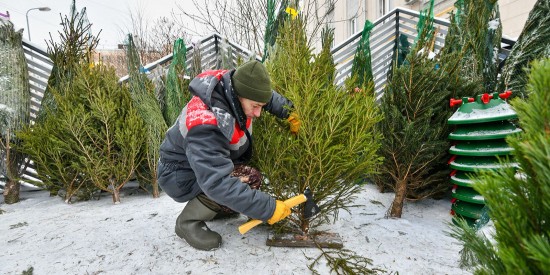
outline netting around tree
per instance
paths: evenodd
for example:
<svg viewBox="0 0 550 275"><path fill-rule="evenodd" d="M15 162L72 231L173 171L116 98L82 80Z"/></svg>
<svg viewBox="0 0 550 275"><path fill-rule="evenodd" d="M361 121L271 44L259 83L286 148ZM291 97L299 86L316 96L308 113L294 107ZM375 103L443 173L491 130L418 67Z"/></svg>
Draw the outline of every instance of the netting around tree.
<svg viewBox="0 0 550 275"><path fill-rule="evenodd" d="M433 13L434 5L434 0L431 0L429 9L424 10L420 11L419 20L417 24L417 36L415 39L414 43L416 44L420 38L420 37L423 32L424 28L429 28L429 31L426 32L427 35L426 40L429 40L433 34L433 30L434 28L433 24L434 20L434 11Z"/></svg>
<svg viewBox="0 0 550 275"><path fill-rule="evenodd" d="M187 92L183 88L186 64L186 46L183 39L177 39L174 43L173 58L169 68L166 83L163 115L168 126L174 123L186 102L190 96L186 96Z"/></svg>
<svg viewBox="0 0 550 275"><path fill-rule="evenodd" d="M0 135L3 139L9 133L11 137L14 137L14 132L24 125L28 124L30 95L27 66L21 42L23 33L14 31L13 24L9 21L0 19L0 116Z"/></svg>
<svg viewBox="0 0 550 275"><path fill-rule="evenodd" d="M269 52L269 48L275 44L278 30L283 24L286 19L287 19L288 15L284 10L289 4L289 0L284 0L280 1L277 10L277 0L267 0L267 17L266 30L264 36L264 53L262 57L262 63L268 58Z"/></svg>
<svg viewBox="0 0 550 275"><path fill-rule="evenodd" d="M22 45L22 31L16 32L12 23L8 20L0 19L0 178L6 182L3 194L5 203L11 204L19 201L19 180L25 160L24 155L20 153L18 149L13 147L19 143L14 133L29 123L30 95L27 66Z"/></svg>
<svg viewBox="0 0 550 275"><path fill-rule="evenodd" d="M373 28L374 28L374 24L367 20L365 23L362 33L353 62L352 71L352 76L356 76L356 86L360 87L364 85L369 82L373 82L373 76L371 64L370 38L370 34Z"/></svg>

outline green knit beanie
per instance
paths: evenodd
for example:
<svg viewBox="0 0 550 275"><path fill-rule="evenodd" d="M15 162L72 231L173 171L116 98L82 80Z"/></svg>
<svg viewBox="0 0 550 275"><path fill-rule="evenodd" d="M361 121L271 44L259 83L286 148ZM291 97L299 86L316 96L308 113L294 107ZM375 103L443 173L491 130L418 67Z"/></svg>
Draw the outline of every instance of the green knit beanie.
<svg viewBox="0 0 550 275"><path fill-rule="evenodd" d="M238 67L233 75L233 86L237 95L257 102L266 103L270 100L272 95L271 82L266 67L260 62L255 60L251 60Z"/></svg>

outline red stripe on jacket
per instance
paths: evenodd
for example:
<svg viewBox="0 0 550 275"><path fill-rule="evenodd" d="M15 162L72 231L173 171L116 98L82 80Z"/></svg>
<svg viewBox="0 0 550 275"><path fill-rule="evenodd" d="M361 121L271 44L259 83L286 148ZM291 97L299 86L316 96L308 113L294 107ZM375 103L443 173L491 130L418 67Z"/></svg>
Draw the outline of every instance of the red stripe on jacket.
<svg viewBox="0 0 550 275"><path fill-rule="evenodd" d="M217 121L214 115L208 108L206 104L204 104L200 98L195 95L190 101L187 106L186 121L186 126L189 131L194 126L207 124L212 125L217 125Z"/></svg>
<svg viewBox="0 0 550 275"><path fill-rule="evenodd" d="M221 80L222 76L229 70L210 70L202 72L198 75L197 76L197 77L202 78L209 76L213 76L217 78L219 80Z"/></svg>
<svg viewBox="0 0 550 275"><path fill-rule="evenodd" d="M198 125L217 125L217 120L213 113L209 109L207 105L198 97L194 96L190 101L187 106L186 121L186 126L188 130ZM244 130L240 129L237 122L235 122L233 134L231 139L230 144L236 144L245 134ZM246 127L249 128L252 120L249 118L247 118Z"/></svg>

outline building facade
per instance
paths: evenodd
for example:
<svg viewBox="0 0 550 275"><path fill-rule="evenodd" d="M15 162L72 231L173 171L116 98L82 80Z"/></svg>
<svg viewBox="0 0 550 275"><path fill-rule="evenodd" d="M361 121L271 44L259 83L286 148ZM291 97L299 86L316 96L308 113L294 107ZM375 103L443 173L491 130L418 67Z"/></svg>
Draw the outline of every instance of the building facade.
<svg viewBox="0 0 550 275"><path fill-rule="evenodd" d="M317 13L326 13L325 17L317 15L316 18L324 19L325 24L334 29L334 44L337 45L351 36L356 33L362 31L366 20L373 22L382 17L395 8L400 7L417 11L429 8L430 0L316 0L302 2L306 5L316 1ZM503 29L503 36L515 40L520 34L522 30L529 13L537 0L500 0L498 1ZM455 0L435 0L434 5L434 12L435 16L440 18L449 19L450 14L455 8L454 6ZM314 40L315 47L319 49L319 42Z"/></svg>

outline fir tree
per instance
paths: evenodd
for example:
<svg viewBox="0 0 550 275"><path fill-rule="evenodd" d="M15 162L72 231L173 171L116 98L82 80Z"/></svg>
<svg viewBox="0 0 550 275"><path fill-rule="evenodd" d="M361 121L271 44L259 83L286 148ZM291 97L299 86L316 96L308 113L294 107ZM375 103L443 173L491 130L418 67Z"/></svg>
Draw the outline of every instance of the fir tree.
<svg viewBox="0 0 550 275"><path fill-rule="evenodd" d="M550 1L546 0L538 0L535 4L528 17L522 32L512 49L503 68L502 75L500 80L499 91L509 90L513 91L512 96L528 97L526 91L527 77L527 72L528 66L532 60L540 59L546 57L550 57Z"/></svg>
<svg viewBox="0 0 550 275"><path fill-rule="evenodd" d="M440 195L448 189L448 169L445 165L449 146L447 136L449 131L446 123L451 111L447 106L447 101L451 95L449 87L453 82L453 77L456 73L457 63L441 63L441 60L427 58L435 37L431 28L423 28L423 32L419 34L419 39L403 64L398 68L395 62L382 99L381 108L384 118L377 126L379 132L385 136L379 153L385 158L380 168L380 173L374 176L375 183L383 190L388 189L395 191L395 198L388 212L390 217L401 217L404 200L408 198L416 200ZM431 20L428 15L424 20Z"/></svg>
<svg viewBox="0 0 550 275"><path fill-rule="evenodd" d="M50 39L47 44L49 57L53 62L53 66L45 93L42 100L40 109L37 120L41 120L45 114L43 110L50 109L54 109L56 105L48 89L57 87L73 80L75 74L79 69L81 61L89 65L92 61L90 56L99 43L99 35L93 35L90 31L92 25L79 13L75 12L75 0L72 0L71 16L61 16L61 21L62 31L58 31L59 39L55 39L50 35Z"/></svg>
<svg viewBox="0 0 550 275"><path fill-rule="evenodd" d="M321 225L335 221L340 210L346 210L352 206L355 195L361 187L355 183L365 174L373 173L380 160L375 153L379 145L380 136L373 132L374 124L381 118L370 89L351 95L333 84L334 68L330 48L333 32L325 32L323 48L319 55L313 55L307 45L303 21L299 16L294 20L286 21L279 30L275 49L270 55L267 66L270 71L274 88L294 102L294 111L300 116L301 124L299 133L294 136L290 134L287 124L270 115L263 115L255 125L255 163L269 180L266 190L281 200L304 192L306 187L312 190L315 202L320 206L321 212L310 220L305 218L302 211L297 211L276 226L280 230L297 232L306 238ZM366 267L371 263L370 259L359 256L348 250L326 251L319 247L322 253L318 258L308 258L313 261L308 267L316 274L315 267L323 257L331 269L338 274L370 274L376 271Z"/></svg>
<svg viewBox="0 0 550 275"><path fill-rule="evenodd" d="M474 265L477 274L550 274L550 224L548 220L550 216L550 152L550 111L547 106L550 99L550 58L532 64L528 88L530 95L529 100L516 99L511 103L518 115L523 134L507 137L508 144L514 148L514 158L521 166L518 174L514 169L503 169L485 172L475 181L474 187L484 198L494 225L495 232L491 239L476 232L476 228L468 226L464 221L460 227L454 227L452 235L464 243L463 263Z"/></svg>
<svg viewBox="0 0 550 275"><path fill-rule="evenodd" d="M127 53L129 77L128 84L133 101L144 124L146 131L146 136L144 149L145 161L138 170L137 168L138 179L143 188L146 188L149 184L152 188L152 194L156 199L159 195L159 190L156 176L157 170L158 160L160 156L159 149L165 133L167 129L167 125L162 114L159 104L153 92L154 88L151 82L146 75L140 72L141 65L138 52L133 42L132 35L128 34L128 41Z"/></svg>
<svg viewBox="0 0 550 275"><path fill-rule="evenodd" d="M29 75L22 45L22 33L15 31L11 22L6 20L0 19L0 61L0 98L0 175L4 177L6 182L3 194L5 203L10 204L19 202L20 178L26 167L25 157L17 147L20 143L15 134L19 130L28 125L29 121L30 104L30 91L28 79Z"/></svg>
<svg viewBox="0 0 550 275"><path fill-rule="evenodd" d="M143 143L143 125L132 103L128 89L119 85L114 69L99 65L90 68L87 64L81 64L80 70L74 70L73 81L50 89L56 104L55 110L48 106L47 115L40 123L20 133L27 151L33 160L42 167L39 176L46 188L57 188L60 183L65 192L65 200L68 204L80 188L92 189L90 185L113 194L113 202L120 202L119 191L129 180L141 160L140 149ZM53 177L59 182L52 182Z"/></svg>
<svg viewBox="0 0 550 275"><path fill-rule="evenodd" d="M186 70L186 47L183 39L179 39L174 42L173 58L169 68L167 77L165 95L163 103L164 108L162 108L165 121L167 125L172 125L176 120L185 104L191 98L190 94L187 90L190 81L185 78Z"/></svg>
<svg viewBox="0 0 550 275"><path fill-rule="evenodd" d="M475 89L470 90L470 96L476 95L482 93L491 93L495 91L497 82L498 66L498 58L497 54L500 50L500 45L502 33L502 27L498 7L497 0L461 0L456 2L457 9L459 12L452 17L451 26L445 40L445 49L441 51L443 55L449 54L455 52L461 52L460 75L468 82L475 84Z"/></svg>
<svg viewBox="0 0 550 275"><path fill-rule="evenodd" d="M370 41L370 33L374 26L371 22L367 20L365 24L359 44L353 62L352 70L351 74L356 80L355 86L358 87L365 85L367 83L373 83L373 78L371 62Z"/></svg>
<svg viewBox="0 0 550 275"><path fill-rule="evenodd" d="M302 213L296 212L281 224L287 230L296 230L304 234L324 223L336 218L339 210L350 207L354 197L360 187L354 182L365 173L372 173L379 160L375 153L379 143L379 136L373 133L373 126L380 118L371 93L366 92L351 96L328 81L326 68L329 47L325 46L319 56L314 56L307 45L303 22L299 19L287 21L279 33L276 48L267 64L275 89L294 102L294 111L299 115L301 122L300 132L295 136L291 135L286 124L269 115L265 115L260 118L254 131L256 164L269 180L267 191L280 199L285 199L303 192L308 187L312 190L315 200L322 209L321 213L310 220L305 219Z"/></svg>
<svg viewBox="0 0 550 275"><path fill-rule="evenodd" d="M94 188L92 184L86 181L80 176L80 172L72 169L72 159L66 157L67 151L63 150L57 152L53 151L46 153L51 148L46 148L51 142L52 148L59 148L57 142L64 141L64 136L58 140L49 140L47 136L55 131L54 124L43 123L49 112L55 112L57 105L50 90L56 89L60 92L72 93L72 90L62 88L70 85L74 79L76 74L80 69L81 63L90 64L90 55L100 40L89 32L91 26L80 14L75 12L74 0L72 4L73 9L70 17L60 15L63 30L59 32L59 39L53 39L50 33L50 39L48 43L48 53L54 64L36 121L36 130L25 129L23 150L32 155L38 177L43 182L35 184L46 187L52 194L56 194L59 190L68 188L78 190L83 190L82 197L88 198ZM66 197L71 196L73 192L67 192ZM37 136L32 136L32 131L36 131ZM37 142L28 143L31 139ZM65 149L70 151L69 147Z"/></svg>

